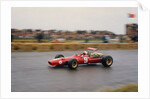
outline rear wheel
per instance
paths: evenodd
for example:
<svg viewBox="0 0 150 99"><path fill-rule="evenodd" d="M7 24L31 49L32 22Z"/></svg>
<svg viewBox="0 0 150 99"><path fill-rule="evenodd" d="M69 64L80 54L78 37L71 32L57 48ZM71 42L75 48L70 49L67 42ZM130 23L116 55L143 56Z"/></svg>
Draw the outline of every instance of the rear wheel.
<svg viewBox="0 0 150 99"><path fill-rule="evenodd" d="M75 59L70 59L68 62L68 67L71 69L76 69L78 66L78 61Z"/></svg>
<svg viewBox="0 0 150 99"><path fill-rule="evenodd" d="M62 54L59 54L55 56L55 60L57 58L64 57Z"/></svg>
<svg viewBox="0 0 150 99"><path fill-rule="evenodd" d="M110 67L113 63L113 58L110 56L104 56L102 59L102 63L104 66L105 67Z"/></svg>

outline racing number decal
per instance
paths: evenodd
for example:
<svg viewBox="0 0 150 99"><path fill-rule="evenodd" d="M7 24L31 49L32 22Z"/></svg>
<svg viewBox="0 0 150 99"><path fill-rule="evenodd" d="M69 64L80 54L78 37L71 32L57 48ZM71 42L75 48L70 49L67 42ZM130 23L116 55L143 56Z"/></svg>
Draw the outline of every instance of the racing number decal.
<svg viewBox="0 0 150 99"><path fill-rule="evenodd" d="M86 57L84 57L84 63L88 63L88 58Z"/></svg>

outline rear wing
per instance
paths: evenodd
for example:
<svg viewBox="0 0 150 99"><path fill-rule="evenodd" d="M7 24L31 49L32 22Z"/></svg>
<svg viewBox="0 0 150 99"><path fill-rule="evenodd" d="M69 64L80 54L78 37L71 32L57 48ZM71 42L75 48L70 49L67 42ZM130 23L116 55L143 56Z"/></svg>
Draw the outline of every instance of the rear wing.
<svg viewBox="0 0 150 99"><path fill-rule="evenodd" d="M99 49L95 48L89 47L86 49L96 51Z"/></svg>

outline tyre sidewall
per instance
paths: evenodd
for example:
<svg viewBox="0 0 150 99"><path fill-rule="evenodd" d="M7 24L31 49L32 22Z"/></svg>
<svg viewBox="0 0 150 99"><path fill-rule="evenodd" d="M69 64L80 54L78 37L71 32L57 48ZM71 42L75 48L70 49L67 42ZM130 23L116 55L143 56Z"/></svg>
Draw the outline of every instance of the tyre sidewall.
<svg viewBox="0 0 150 99"><path fill-rule="evenodd" d="M113 63L113 58L110 56L104 56L102 59L102 63L104 66L105 67L110 67ZM112 61L112 63L108 65L106 61L108 60L106 59L111 59Z"/></svg>
<svg viewBox="0 0 150 99"><path fill-rule="evenodd" d="M75 59L70 59L68 62L68 67L71 69L76 69L78 66L78 61ZM77 62L77 66L75 67L73 67L73 62Z"/></svg>

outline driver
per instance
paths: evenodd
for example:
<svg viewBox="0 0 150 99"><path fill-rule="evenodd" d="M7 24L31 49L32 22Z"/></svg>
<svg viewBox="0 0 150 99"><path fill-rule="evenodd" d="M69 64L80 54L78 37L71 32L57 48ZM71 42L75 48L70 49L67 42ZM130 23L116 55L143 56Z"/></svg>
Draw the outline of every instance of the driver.
<svg viewBox="0 0 150 99"><path fill-rule="evenodd" d="M89 52L85 51L84 50L83 55L87 55L88 53Z"/></svg>

